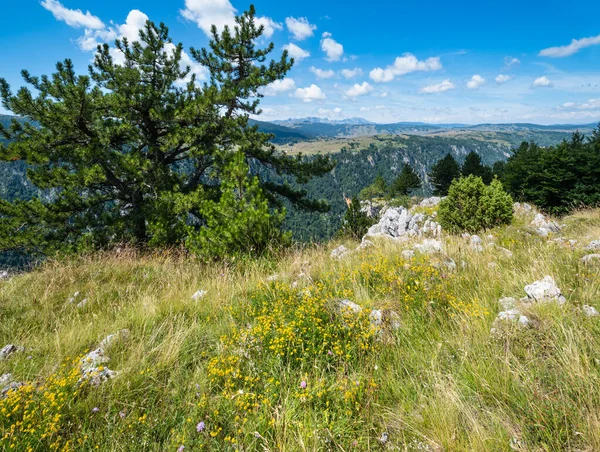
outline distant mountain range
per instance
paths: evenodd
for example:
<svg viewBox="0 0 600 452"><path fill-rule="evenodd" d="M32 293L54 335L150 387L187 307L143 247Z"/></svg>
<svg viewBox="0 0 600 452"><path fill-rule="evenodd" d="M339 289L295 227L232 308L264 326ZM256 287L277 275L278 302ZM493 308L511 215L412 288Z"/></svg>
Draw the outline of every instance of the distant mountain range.
<svg viewBox="0 0 600 452"><path fill-rule="evenodd" d="M268 122L254 121L262 130L276 135L275 142L279 144L322 138L355 138L361 136L390 135L443 135L470 134L480 132L484 132L520 135L523 139L527 140L529 135L543 133L569 134L576 131L588 134L597 127L597 123L574 125L561 124L553 125L542 125L525 123L483 124L472 125L456 123L442 124L432 124L420 122L401 122L389 124L381 124L370 122L362 118L351 118L343 120L333 120L321 118L308 117L302 118Z"/></svg>

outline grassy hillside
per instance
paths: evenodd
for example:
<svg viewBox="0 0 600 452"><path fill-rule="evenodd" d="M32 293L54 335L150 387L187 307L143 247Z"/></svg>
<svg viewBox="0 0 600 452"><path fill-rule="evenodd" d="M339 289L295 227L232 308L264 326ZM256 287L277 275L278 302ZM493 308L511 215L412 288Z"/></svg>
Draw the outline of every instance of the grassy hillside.
<svg viewBox="0 0 600 452"><path fill-rule="evenodd" d="M341 260L330 259L329 252L336 244L291 252L276 259L203 266L172 254L141 256L125 251L48 264L33 272L0 283L0 346L9 343L25 348L0 363L0 375L11 373L14 381L29 382L0 401L0 449L5 450L382 450L482 451L523 450L600 450L600 318L588 318L581 309L586 304L600 309L600 266L582 264L585 244L600 237L600 210L580 212L564 220L563 238L579 240L573 247L536 236L527 226L531 218L517 218L512 226L490 231L497 246L486 246L483 252L474 251L464 238L449 236L444 239L445 252L404 261L401 251L412 245L383 242ZM494 326L499 297L523 297L525 285L551 274L567 299L566 305L529 303L523 310L532 323L526 329L510 322ZM104 352L111 359L102 365L118 373L97 387L77 384L81 357L98 346L105 336L126 329ZM369 320L370 309L383 309L383 328L373 329ZM339 308L340 299L348 299L364 308L359 314ZM448 256L458 264L454 271L443 265ZM191 298L200 289L207 294Z"/></svg>

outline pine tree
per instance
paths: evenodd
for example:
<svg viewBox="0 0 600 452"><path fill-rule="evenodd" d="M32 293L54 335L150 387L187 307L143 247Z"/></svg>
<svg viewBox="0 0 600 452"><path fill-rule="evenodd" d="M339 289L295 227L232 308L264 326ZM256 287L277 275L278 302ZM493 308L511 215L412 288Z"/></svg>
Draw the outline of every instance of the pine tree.
<svg viewBox="0 0 600 452"><path fill-rule="evenodd" d="M374 219L368 217L366 213L362 211L360 201L355 197L350 202L337 235L340 237L347 237L355 239L361 239L367 231L374 223Z"/></svg>
<svg viewBox="0 0 600 452"><path fill-rule="evenodd" d="M465 177L472 175L479 177L481 177L485 185L490 184L493 178L493 173L491 168L482 164L481 158L476 152L472 151L466 157L461 169L461 175Z"/></svg>
<svg viewBox="0 0 600 452"><path fill-rule="evenodd" d="M447 196L449 188L453 180L460 177L460 166L450 153L441 159L433 166L429 176L434 189L434 195L441 196Z"/></svg>
<svg viewBox="0 0 600 452"><path fill-rule="evenodd" d="M374 198L383 197L388 193L388 184L380 173L378 173L373 183L362 190L359 194L359 198L363 200L369 200Z"/></svg>
<svg viewBox="0 0 600 452"><path fill-rule="evenodd" d="M402 169L401 173L399 175L392 183L390 188L390 192L392 196L400 195L405 196L409 194L412 190L420 188L422 184L420 178L411 166L407 164L405 164Z"/></svg>
<svg viewBox="0 0 600 452"><path fill-rule="evenodd" d="M22 71L24 81L34 89L22 88L14 95L5 79L0 79L0 93L4 107L27 120L24 124L16 121L0 132L11 144L0 144L0 160L22 160L29 165L28 176L35 186L45 191L46 195L29 201L0 202L0 248L46 251L106 246L118 241L143 245L178 245L193 237L210 236L200 231L227 223L216 219L216 210L229 211L246 203L257 206L257 215L281 218L283 199L302 209L324 211L329 207L324 202L307 199L305 191L286 183L274 183L274 174L301 184L332 169L329 158L319 157L309 160L280 154L269 142L271 136L248 124L249 115L258 115L262 88L284 77L293 64L285 51L280 59L266 62L274 44L258 49L256 45L265 28L256 24L254 7L248 11L237 18L234 29L227 27L219 34L213 26L209 49L190 49L191 56L209 71L209 80L201 86L182 60L183 45L173 44L166 26L148 21L135 42L115 41L116 50L106 45L99 46L88 75L77 75L70 60L58 63L52 76L35 77ZM243 231L256 224L256 218L235 214L228 223L232 231ZM229 177L240 177L240 171L231 171L235 165L248 171L240 186L234 188ZM254 200L243 197L234 202L241 186ZM112 58L115 51L122 55L123 63ZM213 233L211 241L219 239Z"/></svg>

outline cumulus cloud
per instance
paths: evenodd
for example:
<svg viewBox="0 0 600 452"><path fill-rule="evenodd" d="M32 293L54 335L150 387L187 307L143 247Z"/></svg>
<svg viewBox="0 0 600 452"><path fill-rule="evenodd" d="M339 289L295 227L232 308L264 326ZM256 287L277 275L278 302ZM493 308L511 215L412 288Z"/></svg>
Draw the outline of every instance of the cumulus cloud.
<svg viewBox="0 0 600 452"><path fill-rule="evenodd" d="M339 43L333 39L331 33L325 32L322 36L321 44L321 48L326 55L328 61L339 61L341 58L344 52L343 46Z"/></svg>
<svg viewBox="0 0 600 452"><path fill-rule="evenodd" d="M447 91L455 88L455 86L448 78L439 83L422 87L419 91L420 93L427 94L439 93Z"/></svg>
<svg viewBox="0 0 600 452"><path fill-rule="evenodd" d="M313 67L312 68L311 66L310 71L317 76L317 78L323 79L327 79L332 78L335 74L334 70L328 69L330 70L325 70Z"/></svg>
<svg viewBox="0 0 600 452"><path fill-rule="evenodd" d="M496 83L501 84L503 84L511 80L513 76L500 74L495 78Z"/></svg>
<svg viewBox="0 0 600 452"><path fill-rule="evenodd" d="M401 76L412 72L421 71L433 71L440 70L442 67L439 57L431 57L424 60L418 60L416 56L410 53L404 53L401 57L397 57L392 65L388 66L386 69L380 68L373 69L369 74L371 79L376 82L388 82L394 80L395 77Z"/></svg>
<svg viewBox="0 0 600 452"><path fill-rule="evenodd" d="M282 24L275 22L271 18L267 17L258 17L255 21L258 26L264 26L263 36L270 39L276 30L282 30L283 28Z"/></svg>
<svg viewBox="0 0 600 452"><path fill-rule="evenodd" d="M138 10L131 10L128 15L124 24L114 26L96 30L90 29L86 29L83 36L77 39L77 43L82 50L87 51L94 51L98 45L102 43L109 43L117 39L127 38L130 43L139 39L139 30L143 28L149 18L146 14ZM122 54L115 48L110 51L117 63L122 63L124 60Z"/></svg>
<svg viewBox="0 0 600 452"><path fill-rule="evenodd" d="M50 11L57 20L63 21L72 27L78 28L95 29L101 29L105 28L105 24L96 16L92 15L88 10L85 14L79 9L75 10L66 8L58 0L43 0L40 5L49 11Z"/></svg>
<svg viewBox="0 0 600 452"><path fill-rule="evenodd" d="M534 80L533 85L535 87L551 87L554 85L553 84L545 75Z"/></svg>
<svg viewBox="0 0 600 452"><path fill-rule="evenodd" d="M590 99L585 102L581 103L571 102L566 102L558 108L560 109L579 110L600 110L600 99Z"/></svg>
<svg viewBox="0 0 600 452"><path fill-rule="evenodd" d="M320 88L317 85L313 84L311 86L304 88L298 88L294 93L293 97L300 99L307 103L311 102L314 100L322 100L326 98L326 96Z"/></svg>
<svg viewBox="0 0 600 452"><path fill-rule="evenodd" d="M597 45L600 45L600 35L596 36L579 39L573 39L570 44L564 46L560 46L552 47L544 49L539 52L539 56L554 58L560 58L570 56L576 53L585 48Z"/></svg>
<svg viewBox="0 0 600 452"><path fill-rule="evenodd" d="M363 82L362 84L355 84L349 89L345 92L345 95L352 98L365 95L368 94L372 91L373 91L373 86L371 85L367 82Z"/></svg>
<svg viewBox="0 0 600 452"><path fill-rule="evenodd" d="M207 36L212 37L211 30L212 25L216 26L219 32L223 30L226 25L232 28L235 26L235 15L237 11L232 5L229 0L185 0L185 9L180 10L180 14L186 19L196 23L197 25ZM267 17L256 17L256 24L265 26L263 36L270 38L276 30L282 29L282 25Z"/></svg>
<svg viewBox="0 0 600 452"><path fill-rule="evenodd" d="M285 21L287 27L289 31L294 39L300 41L312 36L317 27L309 22L306 18L302 17L300 18L288 17Z"/></svg>
<svg viewBox="0 0 600 452"><path fill-rule="evenodd" d="M119 38L127 38L130 42L139 40L139 30L143 28L147 20L149 19L147 15L142 12L138 10L133 10L129 12L125 24L117 26Z"/></svg>
<svg viewBox="0 0 600 452"><path fill-rule="evenodd" d="M362 69L360 68L356 68L352 69L342 69L341 73L344 78L349 79L357 77L362 75L363 73Z"/></svg>
<svg viewBox="0 0 600 452"><path fill-rule="evenodd" d="M263 93L266 96L275 96L281 93L285 92L290 91L296 88L295 81L291 78L287 77L281 80L277 80L268 85L264 88Z"/></svg>
<svg viewBox="0 0 600 452"><path fill-rule="evenodd" d="M310 53L301 48L295 44L294 43L290 43L288 44L283 46L283 49L288 51L288 55L292 58L297 62L298 62L310 56Z"/></svg>
<svg viewBox="0 0 600 452"><path fill-rule="evenodd" d="M485 79L476 73L467 83L467 87L470 89L477 89L483 85L484 83L485 85Z"/></svg>

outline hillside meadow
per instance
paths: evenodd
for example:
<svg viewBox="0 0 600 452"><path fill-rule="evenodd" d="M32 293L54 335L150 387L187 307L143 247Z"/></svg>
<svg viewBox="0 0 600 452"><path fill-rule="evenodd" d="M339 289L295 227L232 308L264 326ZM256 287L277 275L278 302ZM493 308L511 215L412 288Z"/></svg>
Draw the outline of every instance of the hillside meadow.
<svg viewBox="0 0 600 452"><path fill-rule="evenodd" d="M0 346L11 343L23 348L0 361L0 376L17 383L0 398L0 449L13 451L44 450L185 451L191 450L338 451L365 450L470 451L509 451L600 450L600 318L585 315L584 304L600 309L600 265L582 263L589 241L600 239L600 210L584 210L562 219L564 243L537 236L529 225L531 217L518 215L511 225L482 233L484 251L478 251L460 236L444 236L444 252L404 258L402 252L412 244L384 241L340 259L330 258L330 251L341 243L290 250L271 258L205 265L173 252L145 255L128 250L46 263L36 270L0 282ZM523 298L525 285L552 275L567 303L526 303L522 309L530 322L525 328L516 322L495 322L501 297ZM102 363L82 380L83 356L101 347ZM379 310L382 321L374 326L371 310ZM353 250L359 243L345 242ZM457 268L446 265L451 257Z"/></svg>

